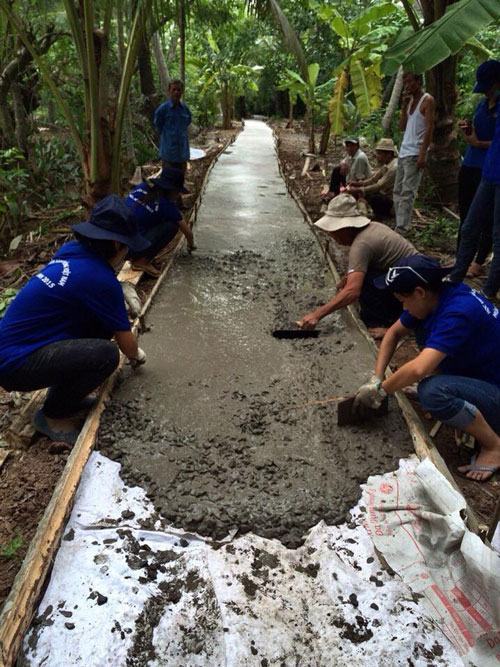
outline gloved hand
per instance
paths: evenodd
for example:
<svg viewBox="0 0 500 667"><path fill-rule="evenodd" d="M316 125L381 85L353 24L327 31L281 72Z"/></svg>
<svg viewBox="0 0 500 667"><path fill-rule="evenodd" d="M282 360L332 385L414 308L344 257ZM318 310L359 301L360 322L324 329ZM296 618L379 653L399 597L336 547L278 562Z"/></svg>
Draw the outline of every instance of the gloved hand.
<svg viewBox="0 0 500 667"><path fill-rule="evenodd" d="M138 350L137 357L133 359L130 359L130 363L131 365L134 369L146 363L146 355L144 351L140 348L138 348Z"/></svg>
<svg viewBox="0 0 500 667"><path fill-rule="evenodd" d="M139 316L142 308L141 302L134 285L128 281L121 283L125 301L127 308L132 319L134 319Z"/></svg>
<svg viewBox="0 0 500 667"><path fill-rule="evenodd" d="M357 391L353 407L356 410L364 407L374 409L379 408L387 394L382 387L382 381L378 376L373 375L368 382L362 385Z"/></svg>

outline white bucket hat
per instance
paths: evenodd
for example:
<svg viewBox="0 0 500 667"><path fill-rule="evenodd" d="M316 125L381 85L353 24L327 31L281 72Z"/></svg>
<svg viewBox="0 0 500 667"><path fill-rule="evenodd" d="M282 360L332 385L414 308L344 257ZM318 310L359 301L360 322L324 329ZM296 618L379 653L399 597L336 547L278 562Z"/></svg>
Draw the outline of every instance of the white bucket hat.
<svg viewBox="0 0 500 667"><path fill-rule="evenodd" d="M396 157L398 154L397 148L391 138L381 138L375 147L375 150L385 151L392 152Z"/></svg>
<svg viewBox="0 0 500 667"><path fill-rule="evenodd" d="M371 222L370 218L364 216L358 207L356 199L351 195L347 193L342 193L335 197L329 202L327 210L324 216L313 224L323 230L329 232L333 232L347 227L360 228L364 227Z"/></svg>

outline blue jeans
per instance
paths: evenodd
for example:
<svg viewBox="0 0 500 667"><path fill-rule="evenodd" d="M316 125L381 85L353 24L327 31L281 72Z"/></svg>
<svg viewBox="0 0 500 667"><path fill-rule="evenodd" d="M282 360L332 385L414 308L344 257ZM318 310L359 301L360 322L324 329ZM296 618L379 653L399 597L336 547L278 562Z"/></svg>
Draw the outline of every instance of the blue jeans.
<svg viewBox="0 0 500 667"><path fill-rule="evenodd" d="M478 247L480 238L482 233L492 228L493 242L493 258L488 277L484 287L485 296L494 297L500 287L500 185L496 185L483 179L470 206L467 216L460 230L460 242L454 267L449 278L454 282L459 282L463 280L470 264L473 260Z"/></svg>
<svg viewBox="0 0 500 667"><path fill-rule="evenodd" d="M500 387L492 383L467 377L448 375L433 375L421 381L418 386L418 396L422 407L440 421L463 431L472 422L479 411L494 431L500 435Z"/></svg>

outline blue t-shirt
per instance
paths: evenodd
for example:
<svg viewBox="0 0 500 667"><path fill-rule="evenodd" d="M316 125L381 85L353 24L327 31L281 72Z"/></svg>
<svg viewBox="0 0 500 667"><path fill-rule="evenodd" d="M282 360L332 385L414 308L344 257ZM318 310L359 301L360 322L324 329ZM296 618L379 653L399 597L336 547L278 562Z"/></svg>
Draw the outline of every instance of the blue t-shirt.
<svg viewBox="0 0 500 667"><path fill-rule="evenodd" d="M27 357L36 350L57 341L82 338L111 338L115 332L130 330L122 289L111 266L103 259L76 241L72 241L62 246L50 262L28 281L9 306L4 317L0 322L0 372L9 372L21 366Z"/></svg>
<svg viewBox="0 0 500 667"><path fill-rule="evenodd" d="M147 194L151 191L149 186L145 181L137 186L130 192L125 201L126 205L132 210L136 224L141 235L145 235L158 225L167 226L171 226L175 236L179 228L179 223L182 219L182 215L177 205L165 196L161 196L149 201L144 201Z"/></svg>
<svg viewBox="0 0 500 667"><path fill-rule="evenodd" d="M447 355L438 368L442 373L479 379L500 386L500 313L498 308L480 294L463 283L451 284L443 289L437 309L423 320L416 319L405 310L399 319L405 328L418 329L419 342L423 347L435 349Z"/></svg>
<svg viewBox="0 0 500 667"><path fill-rule="evenodd" d="M490 109L488 100L484 99L479 104L476 109L473 121L473 125L476 133L477 138L481 141L492 141L494 134L497 114L496 107ZM475 147L469 145L464 156L463 165L469 167L482 169L488 149Z"/></svg>
<svg viewBox="0 0 500 667"><path fill-rule="evenodd" d="M157 108L154 115L154 124L160 136L160 140L159 153L162 160L173 162L184 162L188 161L190 155L188 133L188 127L191 122L191 113L188 107L182 102L175 106L170 98Z"/></svg>
<svg viewBox="0 0 500 667"><path fill-rule="evenodd" d="M500 97L499 97L495 108L496 114L495 132L490 146L486 154L483 166L483 177L485 180L495 184L500 184Z"/></svg>

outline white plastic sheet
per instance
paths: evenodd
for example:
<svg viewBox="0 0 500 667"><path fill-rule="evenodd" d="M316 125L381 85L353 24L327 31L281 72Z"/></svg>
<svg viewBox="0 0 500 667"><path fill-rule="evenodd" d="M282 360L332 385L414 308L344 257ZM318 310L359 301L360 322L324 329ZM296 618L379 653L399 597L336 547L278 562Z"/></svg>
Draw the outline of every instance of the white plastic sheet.
<svg viewBox="0 0 500 667"><path fill-rule="evenodd" d="M361 524L365 515L358 509L353 510L353 522L338 527L314 526L301 549L288 550L279 542L249 534L218 544L162 526L140 487L126 488L119 476L119 465L94 452L87 465L46 592L36 618L24 642L24 655L27 665L51 667L126 665L229 667L244 666L361 667L434 664L454 666L461 663L453 647L426 616L420 601L400 579L382 570L371 541Z"/></svg>
<svg viewBox="0 0 500 667"><path fill-rule="evenodd" d="M484 545L478 536L468 531L462 517L465 509L465 501L427 458L417 466L414 462L407 463L394 473L370 479L364 489L363 498L368 509L365 525L376 547L390 565L416 593L421 595L424 606L453 644L465 663L486 667L500 664L500 554Z"/></svg>

